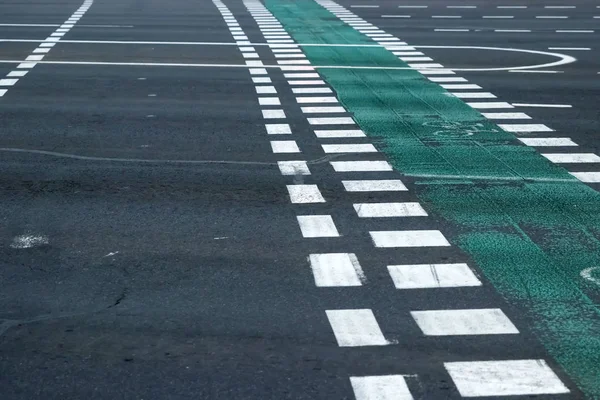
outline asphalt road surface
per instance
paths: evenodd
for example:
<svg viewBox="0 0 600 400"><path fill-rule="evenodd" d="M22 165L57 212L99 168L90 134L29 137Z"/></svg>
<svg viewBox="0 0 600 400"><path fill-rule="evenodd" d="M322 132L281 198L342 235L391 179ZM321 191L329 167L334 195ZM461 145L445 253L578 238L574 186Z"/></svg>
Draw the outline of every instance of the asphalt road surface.
<svg viewBox="0 0 600 400"><path fill-rule="evenodd" d="M591 1L409 0L145 0L0 1L0 399L261 399L328 399L385 400L482 398L600 399L600 108L600 3Z"/></svg>

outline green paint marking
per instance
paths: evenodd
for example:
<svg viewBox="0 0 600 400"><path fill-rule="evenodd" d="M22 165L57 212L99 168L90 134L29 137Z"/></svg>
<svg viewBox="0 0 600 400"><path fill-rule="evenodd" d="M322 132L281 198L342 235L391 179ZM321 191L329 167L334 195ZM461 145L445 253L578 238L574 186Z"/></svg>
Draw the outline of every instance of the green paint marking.
<svg viewBox="0 0 600 400"><path fill-rule="evenodd" d="M531 148L521 145L512 134L506 133L460 100L451 96L438 85L430 82L417 72L409 70L355 70L326 68L318 70L336 91L341 103L352 113L359 126L370 136L381 139L384 151L397 170L416 179L417 193L426 209L458 226L460 232L450 239L469 254L486 276L506 299L531 313L534 331L546 348L588 398L600 399L600 310L593 300L600 297L600 286L580 276L581 271L600 265L600 194L575 179L562 168L552 164ZM266 0L266 5L298 43L369 44L375 43L345 24L332 14L311 0ZM383 48L305 47L304 51L313 65L350 65L404 67L408 66Z"/></svg>

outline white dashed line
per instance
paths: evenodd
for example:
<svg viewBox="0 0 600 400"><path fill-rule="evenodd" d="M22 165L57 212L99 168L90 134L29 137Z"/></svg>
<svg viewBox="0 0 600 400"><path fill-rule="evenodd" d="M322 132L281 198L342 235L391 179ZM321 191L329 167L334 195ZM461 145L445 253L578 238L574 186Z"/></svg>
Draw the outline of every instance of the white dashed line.
<svg viewBox="0 0 600 400"><path fill-rule="evenodd" d="M319 287L341 287L362 286L364 279L364 274L355 254L349 253L329 253L327 254L310 254L309 260L316 286Z"/></svg>
<svg viewBox="0 0 600 400"><path fill-rule="evenodd" d="M386 375L382 376L349 377L356 400L414 400L403 376L399 375Z"/></svg>
<svg viewBox="0 0 600 400"><path fill-rule="evenodd" d="M378 346L389 345L390 343L385 338L371 309L353 309L351 310L326 310L326 314L338 344L341 347Z"/></svg>
<svg viewBox="0 0 600 400"><path fill-rule="evenodd" d="M466 309L462 310L437 310L413 311L410 313L425 336L473 335L517 334L518 330L500 309Z"/></svg>
<svg viewBox="0 0 600 400"><path fill-rule="evenodd" d="M332 218L330 215L300 215L302 216L297 216L297 218L303 237L307 238L328 237L338 237L340 236Z"/></svg>
<svg viewBox="0 0 600 400"><path fill-rule="evenodd" d="M422 207L419 203L413 202L408 202L404 203L361 203L352 205L360 218L370 218L393 217L407 217L428 216L427 212Z"/></svg>
<svg viewBox="0 0 600 400"><path fill-rule="evenodd" d="M450 246L450 244L441 232L436 230L415 230L413 231L371 231L370 234L376 247L384 248L407 247L431 247Z"/></svg>
<svg viewBox="0 0 600 400"><path fill-rule="evenodd" d="M388 270L394 284L397 289L427 289L438 288L461 287L481 286L482 284L472 271L467 264L461 263L455 264L430 264L408 265L392 265L388 266Z"/></svg>
<svg viewBox="0 0 600 400"><path fill-rule="evenodd" d="M459 392L464 397L485 397L519 395L524 396L528 395L551 394L570 393L567 388L550 368L544 360L510 360L506 361L484 361L462 362L449 362L444 364Z"/></svg>

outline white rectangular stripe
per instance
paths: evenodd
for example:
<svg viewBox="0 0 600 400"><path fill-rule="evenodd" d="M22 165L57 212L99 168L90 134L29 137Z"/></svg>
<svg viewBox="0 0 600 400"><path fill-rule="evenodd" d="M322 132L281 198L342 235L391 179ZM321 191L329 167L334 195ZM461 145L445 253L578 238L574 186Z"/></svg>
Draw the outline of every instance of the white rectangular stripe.
<svg viewBox="0 0 600 400"><path fill-rule="evenodd" d="M510 109L514 108L512 105L506 102L467 102L468 105L473 108L478 109Z"/></svg>
<svg viewBox="0 0 600 400"><path fill-rule="evenodd" d="M292 133L289 124L267 124L265 125L267 132L267 134L290 134Z"/></svg>
<svg viewBox="0 0 600 400"><path fill-rule="evenodd" d="M426 212L418 202L405 202L403 203L360 203L352 205L360 218L396 217L406 217L427 216Z"/></svg>
<svg viewBox="0 0 600 400"><path fill-rule="evenodd" d="M499 127L508 132L517 133L522 133L543 132L550 132L554 130L543 124L498 124Z"/></svg>
<svg viewBox="0 0 600 400"><path fill-rule="evenodd" d="M481 361L451 362L443 363L461 396L468 397L517 396L569 393L569 390L560 380L544 360L529 360Z"/></svg>
<svg viewBox="0 0 600 400"><path fill-rule="evenodd" d="M475 309L453 310L439 310L411 311L412 316L424 335L429 336L473 335L514 334L518 334L519 332L506 315L499 308L494 309Z"/></svg>
<svg viewBox="0 0 600 400"><path fill-rule="evenodd" d="M336 172L363 172L386 171L392 171L393 169L391 165L386 161L339 161L335 162L330 162L330 163Z"/></svg>
<svg viewBox="0 0 600 400"><path fill-rule="evenodd" d="M329 144L325 145L322 145L323 151L326 153L370 153L377 152L377 149L371 144Z"/></svg>
<svg viewBox="0 0 600 400"><path fill-rule="evenodd" d="M346 125L355 124L354 120L350 117L330 117L320 118L308 118L309 124L314 125Z"/></svg>
<svg viewBox="0 0 600 400"><path fill-rule="evenodd" d="M355 129L351 130L315 130L316 137L321 138L347 138L364 137L366 136L362 130Z"/></svg>
<svg viewBox="0 0 600 400"><path fill-rule="evenodd" d="M287 185L288 192L292 203L298 204L309 203L322 203L326 202L316 184L298 184L296 185Z"/></svg>
<svg viewBox="0 0 600 400"><path fill-rule="evenodd" d="M319 94L332 93L331 89L327 87L322 87L318 88L292 88L292 92L295 94Z"/></svg>
<svg viewBox="0 0 600 400"><path fill-rule="evenodd" d="M455 264L427 264L405 265L390 265L387 267L395 287L398 289L425 289L438 288L461 287L482 286L481 282L475 275L466 263L457 263Z"/></svg>
<svg viewBox="0 0 600 400"><path fill-rule="evenodd" d="M371 309L350 309L348 310L326 310L327 316L339 346L344 347L377 346L388 345L389 343L385 338Z"/></svg>
<svg viewBox="0 0 600 400"><path fill-rule="evenodd" d="M351 192L369 192L373 191L377 192L382 191L406 191L408 190L404 184L399 180L343 180L342 183L346 191Z"/></svg>
<svg viewBox="0 0 600 400"><path fill-rule="evenodd" d="M587 183L600 183L600 172L570 172L573 176L582 182Z"/></svg>
<svg viewBox="0 0 600 400"><path fill-rule="evenodd" d="M451 94L458 98L465 99L476 98L474 99L485 98L495 98L497 97L493 94L488 92L451 92Z"/></svg>
<svg viewBox="0 0 600 400"><path fill-rule="evenodd" d="M600 163L600 157L593 153L544 153L541 155L545 157L549 160L554 163Z"/></svg>
<svg viewBox="0 0 600 400"><path fill-rule="evenodd" d="M300 153L300 150L296 142L292 140L288 140L286 141L272 141L270 142L272 149L273 153Z"/></svg>
<svg viewBox="0 0 600 400"><path fill-rule="evenodd" d="M450 246L450 244L439 230L411 230L409 231L373 231L369 232L376 247L385 248L408 247L433 247Z"/></svg>
<svg viewBox="0 0 600 400"><path fill-rule="evenodd" d="M278 161L278 166L282 175L309 175L311 174L306 161L299 160L297 161Z"/></svg>
<svg viewBox="0 0 600 400"><path fill-rule="evenodd" d="M356 400L414 400L411 394L404 378L402 375L384 375L382 376L374 376L350 377L350 380Z"/></svg>
<svg viewBox="0 0 600 400"><path fill-rule="evenodd" d="M296 101L300 104L313 103L336 103L338 102L336 97L335 97L310 96L312 97L296 97Z"/></svg>
<svg viewBox="0 0 600 400"><path fill-rule="evenodd" d="M556 138L517 138L527 146L542 147L555 147L570 146L568 147L579 146L569 138L563 137Z"/></svg>
<svg viewBox="0 0 600 400"><path fill-rule="evenodd" d="M311 113L345 113L347 112L344 107L338 106L316 106L314 107L301 107L302 112L310 114Z"/></svg>
<svg viewBox="0 0 600 400"><path fill-rule="evenodd" d="M334 287L361 286L364 281L364 274L358 261L355 254L351 253L328 253L324 254L310 254L309 260L316 286L319 287Z"/></svg>
<svg viewBox="0 0 600 400"><path fill-rule="evenodd" d="M498 119L503 120L510 119L508 120L517 119L530 119L532 118L528 115L524 113L520 112L498 113L492 112L490 113L482 113L483 116L488 119Z"/></svg>
<svg viewBox="0 0 600 400"><path fill-rule="evenodd" d="M302 216L297 216L297 218L303 237L307 238L328 237L339 237L339 234L332 218L330 215L306 215Z"/></svg>
<svg viewBox="0 0 600 400"><path fill-rule="evenodd" d="M474 84L443 84L439 85L441 86L445 89L462 90L479 89L481 89L482 88L478 85Z"/></svg>

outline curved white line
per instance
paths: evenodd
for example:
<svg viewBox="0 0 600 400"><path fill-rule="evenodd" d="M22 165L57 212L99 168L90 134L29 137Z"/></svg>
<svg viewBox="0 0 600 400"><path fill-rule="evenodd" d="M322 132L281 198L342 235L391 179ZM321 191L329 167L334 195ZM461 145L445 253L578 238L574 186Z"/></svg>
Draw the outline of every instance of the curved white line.
<svg viewBox="0 0 600 400"><path fill-rule="evenodd" d="M466 72L471 71L495 71L518 70L524 70L546 68L569 64L578 60L576 58L565 54L533 50L497 47L475 46L423 46L413 45L411 46L416 48L447 49L473 49L484 50L507 51L517 52L542 55L559 58L561 59L558 61L542 64L530 65L514 67L484 68L466 68L456 69L449 67L445 68L455 71L462 71Z"/></svg>

